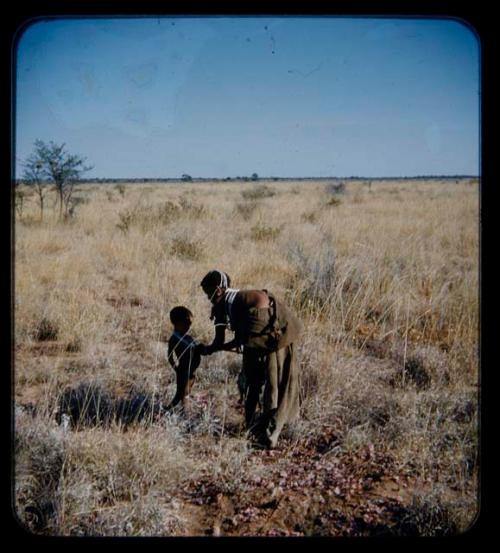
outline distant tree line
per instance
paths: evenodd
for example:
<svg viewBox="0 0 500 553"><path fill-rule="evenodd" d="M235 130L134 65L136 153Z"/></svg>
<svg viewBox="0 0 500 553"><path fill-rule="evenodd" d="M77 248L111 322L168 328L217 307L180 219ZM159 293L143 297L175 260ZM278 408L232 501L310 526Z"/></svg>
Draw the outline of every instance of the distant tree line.
<svg viewBox="0 0 500 553"><path fill-rule="evenodd" d="M369 181L392 180L419 180L440 179L444 180L449 179L477 179L478 175L429 175L378 177L362 177L358 176L340 177L336 176L320 177L315 176L303 177L281 177L273 176L259 177L257 173L253 173L251 176L203 177L193 177L188 174L182 174L181 177L151 177L137 178L115 177L107 177L79 178L78 183L108 183L112 184L121 183L167 183L180 182L239 181L248 182L260 180L285 181L292 179L296 181L308 181L312 180L323 181L341 180L345 181L354 180ZM28 178L15 179L16 184L31 184L32 180ZM49 177L42 178L39 181L44 184L54 184L54 180Z"/></svg>

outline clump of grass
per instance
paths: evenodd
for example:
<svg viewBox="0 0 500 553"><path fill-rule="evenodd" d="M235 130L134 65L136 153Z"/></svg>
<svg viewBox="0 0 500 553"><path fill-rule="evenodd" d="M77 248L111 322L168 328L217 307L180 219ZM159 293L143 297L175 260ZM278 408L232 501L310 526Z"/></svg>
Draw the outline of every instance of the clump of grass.
<svg viewBox="0 0 500 553"><path fill-rule="evenodd" d="M389 530L390 535L409 536L427 536L440 537L457 535L458 528L448 507L439 498L429 498L419 495L413 496L411 504L407 506L394 506L394 517L397 521Z"/></svg>
<svg viewBox="0 0 500 553"><path fill-rule="evenodd" d="M24 524L33 531L40 533L49 533L57 528L57 517L60 504L59 489L60 480L64 464L64 445L63 434L61 430L53 427L47 417L37 417L33 418L29 415L16 414L15 450L16 463L15 468L15 499L17 515Z"/></svg>
<svg viewBox="0 0 500 553"><path fill-rule="evenodd" d="M334 196L334 197L329 198L326 203L326 206L333 207L334 207L338 206L342 204L342 201Z"/></svg>
<svg viewBox="0 0 500 553"><path fill-rule="evenodd" d="M302 220L309 223L314 224L316 223L318 219L318 215L316 211L309 211L311 212L303 213L302 216Z"/></svg>
<svg viewBox="0 0 500 553"><path fill-rule="evenodd" d="M134 218L134 213L128 209L118 213L119 221L115 226L124 233L127 233L129 230L132 222Z"/></svg>
<svg viewBox="0 0 500 553"><path fill-rule="evenodd" d="M125 196L125 186L122 184L117 184L116 186L115 184L115 189L118 191L122 198L123 197Z"/></svg>
<svg viewBox="0 0 500 553"><path fill-rule="evenodd" d="M57 339L59 331L58 326L52 321L45 317L43 317L39 322L35 330L35 337L37 341L52 341Z"/></svg>
<svg viewBox="0 0 500 553"><path fill-rule="evenodd" d="M204 205L200 205L194 202L190 201L185 197L183 196L179 201L180 206L182 211L182 215L194 219L198 219L203 216L207 213L207 209Z"/></svg>
<svg viewBox="0 0 500 553"><path fill-rule="evenodd" d="M344 182L331 182L333 183L328 183L325 187L325 191L329 194L333 195L337 195L344 194L346 190L346 186Z"/></svg>
<svg viewBox="0 0 500 553"><path fill-rule="evenodd" d="M429 346L420 346L411 344L405 348L404 344L402 340L393 340L392 348L388 355L398 363L398 370L392 383L399 386L413 385L420 390L428 389L432 383L438 384L441 386L447 386L450 382L448 362L445 354L435 347Z"/></svg>
<svg viewBox="0 0 500 553"><path fill-rule="evenodd" d="M256 241L264 241L273 240L279 236L282 230L282 226L278 227L268 226L261 223L258 223L251 228L251 238Z"/></svg>
<svg viewBox="0 0 500 553"><path fill-rule="evenodd" d="M96 506L88 512L84 512L73 517L66 524L66 530L65 534L73 536L92 536L115 537L142 536L146 537L181 535L185 521L177 502L168 502L158 493L151 492L141 497L140 501L132 502L118 503L105 509ZM76 486L70 491L75 493L75 497L67 498L82 502L82 486Z"/></svg>
<svg viewBox="0 0 500 553"><path fill-rule="evenodd" d="M237 215L242 217L246 222L250 219L256 211L259 204L256 200L248 201L244 203L240 202L236 203L235 210Z"/></svg>
<svg viewBox="0 0 500 553"><path fill-rule="evenodd" d="M116 226L125 233L134 225L138 226L143 231L147 230L157 225L167 225L175 221L182 219L198 219L206 214L206 208L202 205L197 205L183 197L178 201L167 200L157 206L153 206L149 204L141 205L137 205L132 208L128 208L118 213L120 221Z"/></svg>
<svg viewBox="0 0 500 553"><path fill-rule="evenodd" d="M119 223L116 225L122 232L127 233L133 224L144 230L156 224L167 224L179 218L182 208L177 202L167 201L155 208L149 205L137 205L132 208L128 208L118 213Z"/></svg>
<svg viewBox="0 0 500 553"><path fill-rule="evenodd" d="M88 197L84 196L76 196L76 195L71 198L71 202L73 206L86 205L90 203L90 199Z"/></svg>
<svg viewBox="0 0 500 553"><path fill-rule="evenodd" d="M242 438L229 438L223 437L217 447L216 452L215 462L210 463L206 468L209 479L215 482L219 491L222 493L232 494L242 488L244 475L248 473L250 460L251 450L246 439Z"/></svg>
<svg viewBox="0 0 500 553"><path fill-rule="evenodd" d="M335 279L336 275L336 257L332 246L328 241L324 241L320 248L313 251L306 251L302 245L296 242L290 244L288 250L288 258L295 272L294 282L291 286L299 292L294 299L299 309L317 305L320 307L330 300L335 288L336 283Z"/></svg>
<svg viewBox="0 0 500 553"><path fill-rule="evenodd" d="M76 337L75 337L66 344L65 351L69 353L76 353L81 351L82 349L82 343L80 338Z"/></svg>
<svg viewBox="0 0 500 553"><path fill-rule="evenodd" d="M182 237L177 237L172 241L172 245L170 249L171 253L176 256L180 258L193 261L197 261L202 259L204 255L204 251L202 246L198 243Z"/></svg>
<svg viewBox="0 0 500 553"><path fill-rule="evenodd" d="M167 418L160 424L146 426L142 423L126 432L118 432L113 428L80 428L78 433L54 425L47 416L20 415L16 421L16 510L21 521L34 532L53 535L113 535L117 536L168 535L173 532L181 533L185 522L180 510L180 504L171 500L173 492L192 478L199 476L199 463L194 463L184 449L180 428L175 422Z"/></svg>
<svg viewBox="0 0 500 553"><path fill-rule="evenodd" d="M266 185L257 185L250 189L242 191L242 198L249 200L255 200L267 198L275 196L275 191Z"/></svg>
<svg viewBox="0 0 500 553"><path fill-rule="evenodd" d="M181 204L171 201L165 201L163 204L157 207L156 214L153 210L153 217L156 217L161 223L166 224L176 220L181 216L182 208Z"/></svg>
<svg viewBox="0 0 500 553"><path fill-rule="evenodd" d="M416 357L409 357L404 363L404 364L398 371L395 380L396 385L404 387L410 385L414 385L419 390L429 389L431 381L431 377L420 360Z"/></svg>

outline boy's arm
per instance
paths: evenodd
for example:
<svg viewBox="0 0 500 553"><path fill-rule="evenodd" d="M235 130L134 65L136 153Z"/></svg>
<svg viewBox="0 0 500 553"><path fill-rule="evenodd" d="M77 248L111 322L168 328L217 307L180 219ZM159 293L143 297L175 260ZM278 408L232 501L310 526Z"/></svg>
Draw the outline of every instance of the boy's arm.
<svg viewBox="0 0 500 553"><path fill-rule="evenodd" d="M167 359L172 368L175 369L176 367L176 358L174 353L175 349L174 340L173 338L170 338L168 342Z"/></svg>

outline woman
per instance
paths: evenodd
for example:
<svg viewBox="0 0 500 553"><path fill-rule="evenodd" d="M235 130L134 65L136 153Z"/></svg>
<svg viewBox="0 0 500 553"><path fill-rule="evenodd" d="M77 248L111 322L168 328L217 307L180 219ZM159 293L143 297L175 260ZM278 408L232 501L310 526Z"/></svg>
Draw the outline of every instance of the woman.
<svg viewBox="0 0 500 553"><path fill-rule="evenodd" d="M243 371L248 387L245 403L245 418L247 427L259 445L270 448L275 448L280 432L285 424L297 418L299 414L299 389L298 366L296 358L296 342L301 331L301 323L291 311L266 290L242 290L230 288L230 277L222 271L212 270L202 279L201 286L213 305L211 316L215 326L215 336L213 342L201 353L209 355L217 351L234 351L243 348ZM263 402L261 415L256 418L256 408L263 388ZM234 332L234 339L226 343L225 334L228 327Z"/></svg>

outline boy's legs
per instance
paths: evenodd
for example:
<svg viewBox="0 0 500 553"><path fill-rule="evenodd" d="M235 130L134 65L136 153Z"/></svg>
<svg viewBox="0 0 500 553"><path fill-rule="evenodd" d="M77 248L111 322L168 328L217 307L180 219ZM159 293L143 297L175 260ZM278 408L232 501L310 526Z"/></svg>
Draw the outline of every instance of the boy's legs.
<svg viewBox="0 0 500 553"><path fill-rule="evenodd" d="M189 379L189 368L180 366L176 370L176 392L174 397L166 409L171 409L175 407L180 401L184 407L185 402L185 398L188 393Z"/></svg>

